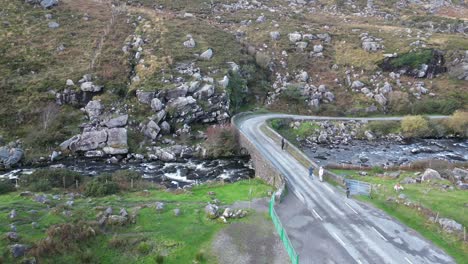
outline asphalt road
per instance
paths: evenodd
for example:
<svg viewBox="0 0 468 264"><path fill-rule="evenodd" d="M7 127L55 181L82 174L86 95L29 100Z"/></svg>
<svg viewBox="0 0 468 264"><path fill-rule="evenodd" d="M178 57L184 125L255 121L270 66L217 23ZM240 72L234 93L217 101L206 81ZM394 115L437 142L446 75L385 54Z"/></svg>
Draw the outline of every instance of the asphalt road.
<svg viewBox="0 0 468 264"><path fill-rule="evenodd" d="M280 114L250 115L238 120L236 124L240 130L258 149L285 177L288 184L288 189L295 195L287 195L285 200L278 206L277 210L280 217L300 258L300 264L327 263L390 263L401 264L432 263L436 264L455 263L452 258L414 231L378 209L352 199L347 199L345 195L333 186L308 177L308 170L288 153L281 150L280 143L275 142L261 131L260 127L267 119L276 118L310 119L331 120L401 120L397 117L379 118L347 118L296 116Z"/></svg>

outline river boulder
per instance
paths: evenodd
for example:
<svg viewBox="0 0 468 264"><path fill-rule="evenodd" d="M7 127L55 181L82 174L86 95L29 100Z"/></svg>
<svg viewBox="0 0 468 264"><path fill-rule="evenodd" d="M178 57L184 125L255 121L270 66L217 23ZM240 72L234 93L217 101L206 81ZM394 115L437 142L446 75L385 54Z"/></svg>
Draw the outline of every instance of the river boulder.
<svg viewBox="0 0 468 264"><path fill-rule="evenodd" d="M17 147L13 147L5 146L4 147L0 147L0 165L2 165L6 167L9 167L16 164L21 161L22 157L23 159L24 152L21 148Z"/></svg>
<svg viewBox="0 0 468 264"><path fill-rule="evenodd" d="M421 181L425 181L436 180L441 180L442 178L438 172L432 169L426 169L421 178Z"/></svg>

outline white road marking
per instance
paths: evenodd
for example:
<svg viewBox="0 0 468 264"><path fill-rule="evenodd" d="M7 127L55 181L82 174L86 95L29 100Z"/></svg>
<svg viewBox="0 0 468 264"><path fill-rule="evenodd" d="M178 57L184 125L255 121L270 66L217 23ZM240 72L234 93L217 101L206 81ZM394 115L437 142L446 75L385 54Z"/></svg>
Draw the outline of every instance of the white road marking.
<svg viewBox="0 0 468 264"><path fill-rule="evenodd" d="M348 203L344 203L356 214L358 214L358 212L353 209Z"/></svg>
<svg viewBox="0 0 468 264"><path fill-rule="evenodd" d="M388 241L384 236L373 227L372 228L383 240Z"/></svg>
<svg viewBox="0 0 468 264"><path fill-rule="evenodd" d="M413 264L406 256L405 259L409 264Z"/></svg>
<svg viewBox="0 0 468 264"><path fill-rule="evenodd" d="M324 183L324 187L329 191L332 193L334 193L334 191L329 187L325 184Z"/></svg>
<svg viewBox="0 0 468 264"><path fill-rule="evenodd" d="M346 246L346 245L343 240L341 240L339 236L335 233L333 233L334 235L337 239L337 241L338 239L340 243L344 246Z"/></svg>
<svg viewBox="0 0 468 264"><path fill-rule="evenodd" d="M319 219L323 221L323 220L319 214L313 209L312 209L314 213Z"/></svg>
<svg viewBox="0 0 468 264"><path fill-rule="evenodd" d="M357 260L358 264L362 264L362 263L359 259Z"/></svg>

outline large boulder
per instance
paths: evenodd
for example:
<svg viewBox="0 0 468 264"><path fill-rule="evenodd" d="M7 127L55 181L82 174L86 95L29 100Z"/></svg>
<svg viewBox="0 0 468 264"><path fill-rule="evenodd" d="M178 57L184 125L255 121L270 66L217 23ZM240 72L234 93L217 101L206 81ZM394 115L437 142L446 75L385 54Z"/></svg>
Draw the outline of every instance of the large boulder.
<svg viewBox="0 0 468 264"><path fill-rule="evenodd" d="M272 40L279 40L281 35L280 36L280 32L276 31L272 31L274 32L270 32L270 36Z"/></svg>
<svg viewBox="0 0 468 264"><path fill-rule="evenodd" d="M461 232L463 229L462 225L454 220L446 218L440 218L438 221L438 222L446 232L450 233L455 232Z"/></svg>
<svg viewBox="0 0 468 264"><path fill-rule="evenodd" d="M160 99L156 98L155 98L151 100L151 107L155 112L159 111L163 109L163 105Z"/></svg>
<svg viewBox="0 0 468 264"><path fill-rule="evenodd" d="M107 220L107 224L112 225L117 225L122 226L126 224L128 219L129 218L119 215L110 215Z"/></svg>
<svg viewBox="0 0 468 264"><path fill-rule="evenodd" d="M382 94L379 94L375 95L374 99L382 106L385 106L387 103L387 98Z"/></svg>
<svg viewBox="0 0 468 264"><path fill-rule="evenodd" d="M167 107L176 110L174 111L176 116L183 116L187 113L191 111L195 108L197 102L193 97L190 96L186 97L180 97L176 99L169 102Z"/></svg>
<svg viewBox="0 0 468 264"><path fill-rule="evenodd" d="M208 218L212 219L216 219L217 218L219 214L218 210L219 210L218 206L213 204L208 204L205 208L205 212Z"/></svg>
<svg viewBox="0 0 468 264"><path fill-rule="evenodd" d="M207 50L200 55L200 58L204 60L210 60L213 56L213 51L211 48Z"/></svg>
<svg viewBox="0 0 468 264"><path fill-rule="evenodd" d="M2 164L7 167L14 165L21 161L22 157L23 159L24 152L21 148L4 146L5 147L0 147L0 165Z"/></svg>
<svg viewBox="0 0 468 264"><path fill-rule="evenodd" d="M127 137L127 129L125 128L112 128L107 130L107 136L108 134L107 142L107 146L103 148L104 152L107 154L113 155L122 154L127 154L128 152Z"/></svg>
<svg viewBox="0 0 468 264"><path fill-rule="evenodd" d="M99 92L101 91L103 87L98 85L96 85L92 82L83 82L80 87L81 91L86 92Z"/></svg>
<svg viewBox="0 0 468 264"><path fill-rule="evenodd" d="M167 101L181 97L185 97L186 96L189 89L189 87L184 85L183 85L176 88L165 91L165 97Z"/></svg>
<svg viewBox="0 0 468 264"><path fill-rule="evenodd" d="M106 127L111 128L119 127L123 127L127 125L128 119L128 114L124 115L114 118L111 119L105 123Z"/></svg>
<svg viewBox="0 0 468 264"><path fill-rule="evenodd" d="M90 119L96 118L100 116L104 108L100 101L96 100L95 100L88 102L88 103L84 109Z"/></svg>
<svg viewBox="0 0 468 264"><path fill-rule="evenodd" d="M288 36L290 41L291 42L295 43L301 40L302 40L302 35L300 33L296 32L292 33L291 32Z"/></svg>
<svg viewBox="0 0 468 264"><path fill-rule="evenodd" d="M29 248L28 246L21 244L15 244L10 246L10 251L14 258L18 258L24 256L26 252Z"/></svg>
<svg viewBox="0 0 468 264"><path fill-rule="evenodd" d="M161 130L157 123L152 120L148 122L143 131L144 135L149 138L153 140L156 140Z"/></svg>
<svg viewBox="0 0 468 264"><path fill-rule="evenodd" d="M205 84L202 88L195 93L194 92L194 96L198 99L207 99L214 95L214 86L209 84Z"/></svg>
<svg viewBox="0 0 468 264"><path fill-rule="evenodd" d="M468 180L468 170L461 169L459 168L455 168L452 172L454 179L458 181L463 181Z"/></svg>
<svg viewBox="0 0 468 264"><path fill-rule="evenodd" d="M146 92L138 90L136 93L138 101L144 104L148 104L149 105L154 97L155 96L155 92Z"/></svg>
<svg viewBox="0 0 468 264"><path fill-rule="evenodd" d="M70 147L71 150L80 151L85 151L94 150L102 146L101 144L104 144L107 140L107 135L108 137L106 130L100 130L98 131L83 132L80 137L79 141L78 141L74 144L75 145Z"/></svg>
<svg viewBox="0 0 468 264"><path fill-rule="evenodd" d="M423 181L438 180L442 179L442 178L438 172L432 169L426 169L421 178L421 181Z"/></svg>

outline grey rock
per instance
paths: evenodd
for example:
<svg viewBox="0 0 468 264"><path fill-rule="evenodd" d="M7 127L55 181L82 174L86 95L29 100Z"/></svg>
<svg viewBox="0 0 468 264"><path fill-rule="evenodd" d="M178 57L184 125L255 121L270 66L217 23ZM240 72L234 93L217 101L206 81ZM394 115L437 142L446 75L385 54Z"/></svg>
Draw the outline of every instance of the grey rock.
<svg viewBox="0 0 468 264"><path fill-rule="evenodd" d="M100 101L96 100L95 100L88 102L88 103L85 108L85 111L88 115L91 120L100 116L104 108Z"/></svg>
<svg viewBox="0 0 468 264"><path fill-rule="evenodd" d="M194 39L192 38L190 38L190 39L186 41L183 43L184 47L189 48L194 48L196 45L196 43Z"/></svg>
<svg viewBox="0 0 468 264"><path fill-rule="evenodd" d="M193 97L189 96L187 97L180 97L168 103L168 107L172 108L177 110L178 114L178 115L183 116L184 111L185 112L189 112L189 111L194 109L194 105L196 105L196 101Z"/></svg>
<svg viewBox="0 0 468 264"><path fill-rule="evenodd" d="M146 92L138 90L136 93L138 101L144 104L148 104L149 105L154 97L155 96L155 92Z"/></svg>
<svg viewBox="0 0 468 264"><path fill-rule="evenodd" d="M320 45L314 45L313 50L315 53L318 53L323 51L323 46L319 44Z"/></svg>
<svg viewBox="0 0 468 264"><path fill-rule="evenodd" d="M301 42L296 42L296 47L299 49L297 50L304 51L308 46L308 42L300 41Z"/></svg>
<svg viewBox="0 0 468 264"><path fill-rule="evenodd" d="M61 152L57 151L53 151L50 156L50 161L53 162L59 159L61 155Z"/></svg>
<svg viewBox="0 0 468 264"><path fill-rule="evenodd" d="M364 133L367 140L371 141L375 139L375 137L371 131L365 131L365 133Z"/></svg>
<svg viewBox="0 0 468 264"><path fill-rule="evenodd" d="M385 96L382 94L378 94L374 96L374 98L380 105L385 106L387 104L387 100Z"/></svg>
<svg viewBox="0 0 468 264"><path fill-rule="evenodd" d="M39 224L37 222L33 222L32 221L31 226L33 229L38 229L39 228Z"/></svg>
<svg viewBox="0 0 468 264"><path fill-rule="evenodd" d="M0 165L2 164L6 166L7 167L14 165L18 163L22 160L24 153L24 152L21 148L5 146L4 147L0 147Z"/></svg>
<svg viewBox="0 0 468 264"><path fill-rule="evenodd" d="M408 197L404 194L402 193L398 195L398 198L402 200L406 200L407 198Z"/></svg>
<svg viewBox="0 0 468 264"><path fill-rule="evenodd" d="M411 177L406 177L401 181L399 182L402 184L415 184L417 183L416 179L415 179Z"/></svg>
<svg viewBox="0 0 468 264"><path fill-rule="evenodd" d="M205 212L208 218L213 219L214 219L218 217L218 213L219 207L217 205L211 204L207 204L209 205L205 206Z"/></svg>
<svg viewBox="0 0 468 264"><path fill-rule="evenodd" d="M451 233L456 232L460 232L463 230L463 226L459 223L454 220L446 218L440 218L438 221L438 222L446 232Z"/></svg>
<svg viewBox="0 0 468 264"><path fill-rule="evenodd" d="M121 208L120 212L118 213L123 217L128 217L128 213L125 208Z"/></svg>
<svg viewBox="0 0 468 264"><path fill-rule="evenodd" d="M127 154L128 152L127 135L127 129L125 128L112 128L107 130L107 136L108 134L107 142L107 146L103 148L104 152L107 154L113 155L122 154Z"/></svg>
<svg viewBox="0 0 468 264"><path fill-rule="evenodd" d="M14 258L18 258L24 256L26 252L29 248L28 246L21 244L15 244L10 246L10 251Z"/></svg>
<svg viewBox="0 0 468 264"><path fill-rule="evenodd" d="M35 195L34 200L35 201L39 203L45 204L49 204L50 202L50 201L47 197L46 195L41 194L39 195Z"/></svg>
<svg viewBox="0 0 468 264"><path fill-rule="evenodd" d="M15 232L7 232L6 234L6 238L10 241L18 241L19 239L19 237L17 233Z"/></svg>
<svg viewBox="0 0 468 264"><path fill-rule="evenodd" d="M218 82L218 83L221 87L225 89L229 85L229 81L230 81L228 76L224 76L223 78L224 79Z"/></svg>
<svg viewBox="0 0 468 264"><path fill-rule="evenodd" d="M272 40L279 40L281 35L280 36L280 32L276 31L272 31L274 32L270 32L270 36Z"/></svg>
<svg viewBox="0 0 468 264"><path fill-rule="evenodd" d="M173 210L175 216L180 216L181 212L182 211L178 208L177 208Z"/></svg>
<svg viewBox="0 0 468 264"><path fill-rule="evenodd" d="M9 219L13 219L16 218L17 214L17 213L15 209L13 209L9 214Z"/></svg>
<svg viewBox="0 0 468 264"><path fill-rule="evenodd" d="M104 213L105 216L109 216L112 215L113 211L112 207L108 207L108 209L107 207Z"/></svg>
<svg viewBox="0 0 468 264"><path fill-rule="evenodd" d="M209 98L213 95L215 91L214 90L214 86L209 84L205 84L202 88L195 93L194 92L194 97L198 98L196 99L201 99L201 100Z"/></svg>
<svg viewBox="0 0 468 264"><path fill-rule="evenodd" d="M359 89L363 87L364 87L364 83L360 82L362 81L357 80L353 82L351 86L351 88Z"/></svg>
<svg viewBox="0 0 468 264"><path fill-rule="evenodd" d="M454 178L458 181L463 181L468 180L468 170L463 169L459 168L454 168L452 172Z"/></svg>
<svg viewBox="0 0 468 264"><path fill-rule="evenodd" d="M169 123L165 121L163 122L162 122L160 126L162 134L166 135L171 133L171 127Z"/></svg>
<svg viewBox="0 0 468 264"><path fill-rule="evenodd" d="M81 91L86 92L100 92L102 90L103 86L99 86L94 84L95 83L88 81L90 82L83 82L80 86Z"/></svg>
<svg viewBox="0 0 468 264"><path fill-rule="evenodd" d="M158 136L161 129L155 121L150 120L146 126L146 127L144 130L144 135L149 138L153 140L156 140Z"/></svg>
<svg viewBox="0 0 468 264"><path fill-rule="evenodd" d="M155 112L159 111L163 109L163 105L160 99L156 98L155 98L151 100L151 107Z"/></svg>
<svg viewBox="0 0 468 264"><path fill-rule="evenodd" d="M80 137L79 141L75 143L74 148L73 150L78 151L85 151L94 150L98 148L101 144L106 142L108 136L106 130L98 130L100 131L83 132Z"/></svg>
<svg viewBox="0 0 468 264"><path fill-rule="evenodd" d="M74 86L75 85L73 81L74 80L68 79L67 78L66 85L69 86Z"/></svg>
<svg viewBox="0 0 468 264"><path fill-rule="evenodd" d="M60 25L56 22L49 22L48 25L49 28L54 29L58 28Z"/></svg>
<svg viewBox="0 0 468 264"><path fill-rule="evenodd" d="M439 172L436 171L432 169L426 169L421 178L421 181L438 180L442 179L439 173Z"/></svg>
<svg viewBox="0 0 468 264"><path fill-rule="evenodd" d="M290 41L291 42L295 43L301 40L302 40L302 35L300 33L296 32L292 33L291 32L288 36Z"/></svg>
<svg viewBox="0 0 468 264"><path fill-rule="evenodd" d="M164 210L165 206L166 205L162 202L156 202L155 207L156 211L161 212Z"/></svg>
<svg viewBox="0 0 468 264"><path fill-rule="evenodd" d="M85 157L90 158L101 158L105 156L105 153L103 151L99 150L89 150L91 151L86 151L84 155Z"/></svg>
<svg viewBox="0 0 468 264"><path fill-rule="evenodd" d="M111 119L105 123L105 126L109 128L123 127L127 125L128 119L128 114L125 114Z"/></svg>
<svg viewBox="0 0 468 264"><path fill-rule="evenodd" d="M187 94L189 87L185 85L182 85L176 88L165 91L164 97L165 97L167 101L181 97L185 97Z"/></svg>
<svg viewBox="0 0 468 264"><path fill-rule="evenodd" d="M58 0L42 0L40 3L41 6L46 9L49 8L54 7L52 6L58 5Z"/></svg>
<svg viewBox="0 0 468 264"><path fill-rule="evenodd" d="M112 225L117 225L122 226L126 224L128 219L126 217L119 215L110 215L107 219L107 224Z"/></svg>
<svg viewBox="0 0 468 264"><path fill-rule="evenodd" d="M200 58L204 60L210 60L213 56L213 51L211 48L207 50L200 55Z"/></svg>

